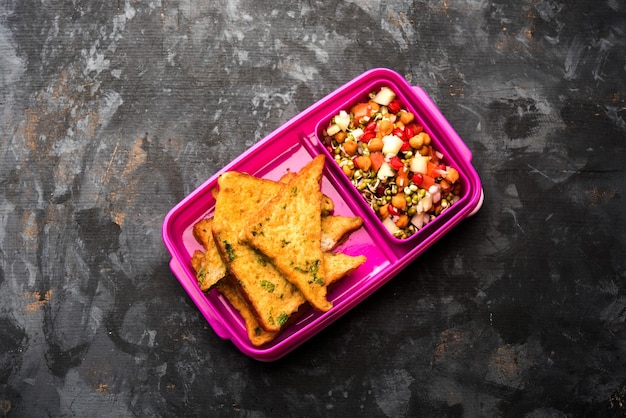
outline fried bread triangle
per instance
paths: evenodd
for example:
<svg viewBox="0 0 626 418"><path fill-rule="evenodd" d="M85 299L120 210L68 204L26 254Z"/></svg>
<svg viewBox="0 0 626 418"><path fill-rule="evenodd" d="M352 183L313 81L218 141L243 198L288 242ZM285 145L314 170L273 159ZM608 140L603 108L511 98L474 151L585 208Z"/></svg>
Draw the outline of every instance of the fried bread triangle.
<svg viewBox="0 0 626 418"><path fill-rule="evenodd" d="M325 266L323 261L321 245L321 206L322 200L321 181L324 164L324 155L318 155L289 180L285 187L265 205L243 231L243 239L250 245L269 258L278 271L291 283L296 286L312 306L321 311L328 311L333 305L327 298L327 288L325 278Z"/></svg>

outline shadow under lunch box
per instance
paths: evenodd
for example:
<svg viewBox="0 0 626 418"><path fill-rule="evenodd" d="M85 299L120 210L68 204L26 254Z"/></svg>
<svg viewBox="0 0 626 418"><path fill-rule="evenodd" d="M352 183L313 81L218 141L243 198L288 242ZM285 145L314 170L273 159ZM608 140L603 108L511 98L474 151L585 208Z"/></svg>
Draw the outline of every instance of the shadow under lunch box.
<svg viewBox="0 0 626 418"><path fill-rule="evenodd" d="M303 111L242 154L206 181L172 209L164 220L162 232L164 243L171 255L170 268L190 297L219 337L231 340L238 349L248 356L261 361L274 361L284 356L339 318L391 279L461 221L477 212L482 204L483 196L481 181L471 162L473 155L433 102L421 88L409 85L403 77L391 70L382 68L367 71ZM204 293L198 285L190 261L194 251L202 248L192 234L194 223L213 215L216 201L212 191L217 188L218 176L227 171L237 171L272 180L278 180L288 171L296 172L321 152L326 158L321 187L323 193L334 201L334 215L359 216L363 219L363 226L352 234L335 251L351 255L366 255L367 261L330 288L327 297L334 305L328 312L321 312L309 307L283 330L275 340L258 347L251 344L242 318L217 289ZM392 88L404 108L414 113L416 120L430 136L435 149L440 151L446 164L457 169L462 186L460 198L432 221L408 238L399 239L392 236L335 161L323 141L322 132L337 113L342 110L348 111L353 105L367 100L370 93L384 86Z"/></svg>

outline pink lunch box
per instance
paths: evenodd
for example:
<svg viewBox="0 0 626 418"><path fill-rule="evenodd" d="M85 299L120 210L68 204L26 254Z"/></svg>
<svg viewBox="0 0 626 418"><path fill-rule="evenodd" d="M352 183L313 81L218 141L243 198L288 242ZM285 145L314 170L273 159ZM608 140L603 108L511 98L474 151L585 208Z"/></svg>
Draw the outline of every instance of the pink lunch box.
<svg viewBox="0 0 626 418"><path fill-rule="evenodd" d="M421 88L409 85L404 78L392 70L380 68L368 71L327 96L299 114L242 154L214 175L174 207L164 219L162 232L164 243L171 255L170 268L218 336L231 340L238 349L248 356L261 361L275 361L305 342L374 292L393 277L461 221L477 212L484 201L480 178L471 163L471 152L428 96ZM341 280L329 290L328 298L334 305L328 312L322 313L310 308L284 330L276 340L259 347L252 345L248 339L243 320L238 313L216 289L204 294L198 286L190 262L191 257L196 249L203 249L192 236L192 227L198 221L213 214L215 203L211 190L216 187L219 174L228 171L238 171L277 181L286 171L297 171L320 152L327 155L321 190L335 202L335 214L363 217L363 227L352 234L336 251L353 255L364 254L368 260L351 274ZM435 148L443 154L446 162L458 170L463 187L461 199L408 239L397 239L392 236L331 157L322 143L321 133L334 115L367 98L368 93L379 90L384 85L394 90L403 106L414 113L417 120L431 136Z"/></svg>

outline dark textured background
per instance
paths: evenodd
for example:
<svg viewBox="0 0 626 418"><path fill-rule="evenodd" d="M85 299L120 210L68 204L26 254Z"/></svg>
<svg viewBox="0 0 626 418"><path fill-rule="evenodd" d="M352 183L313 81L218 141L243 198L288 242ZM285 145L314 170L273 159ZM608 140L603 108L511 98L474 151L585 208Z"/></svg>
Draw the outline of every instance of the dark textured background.
<svg viewBox="0 0 626 418"><path fill-rule="evenodd" d="M297 1L116 0L111 2L4 0L0 8L0 412L10 416L297 416L502 416L525 417L622 416L626 411L626 232L624 214L626 147L626 4L623 0ZM482 178L487 200L480 212L456 228L369 299L294 352L274 364L250 360L213 332L171 273L160 233L164 216L180 200L228 162L305 108L369 68L390 67L427 91L474 153L474 164Z"/></svg>

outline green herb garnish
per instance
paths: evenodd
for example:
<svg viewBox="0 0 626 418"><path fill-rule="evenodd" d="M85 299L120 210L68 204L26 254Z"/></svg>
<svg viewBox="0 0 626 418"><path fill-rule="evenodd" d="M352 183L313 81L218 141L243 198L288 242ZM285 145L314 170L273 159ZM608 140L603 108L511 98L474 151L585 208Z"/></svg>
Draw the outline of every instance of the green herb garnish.
<svg viewBox="0 0 626 418"><path fill-rule="evenodd" d="M230 243L228 241L224 240L223 242L227 254L228 260L232 262L236 257L234 250L234 249Z"/></svg>
<svg viewBox="0 0 626 418"><path fill-rule="evenodd" d="M273 293L275 289L275 285L272 283L266 280L261 280L260 284L262 288L263 288L269 293Z"/></svg>

